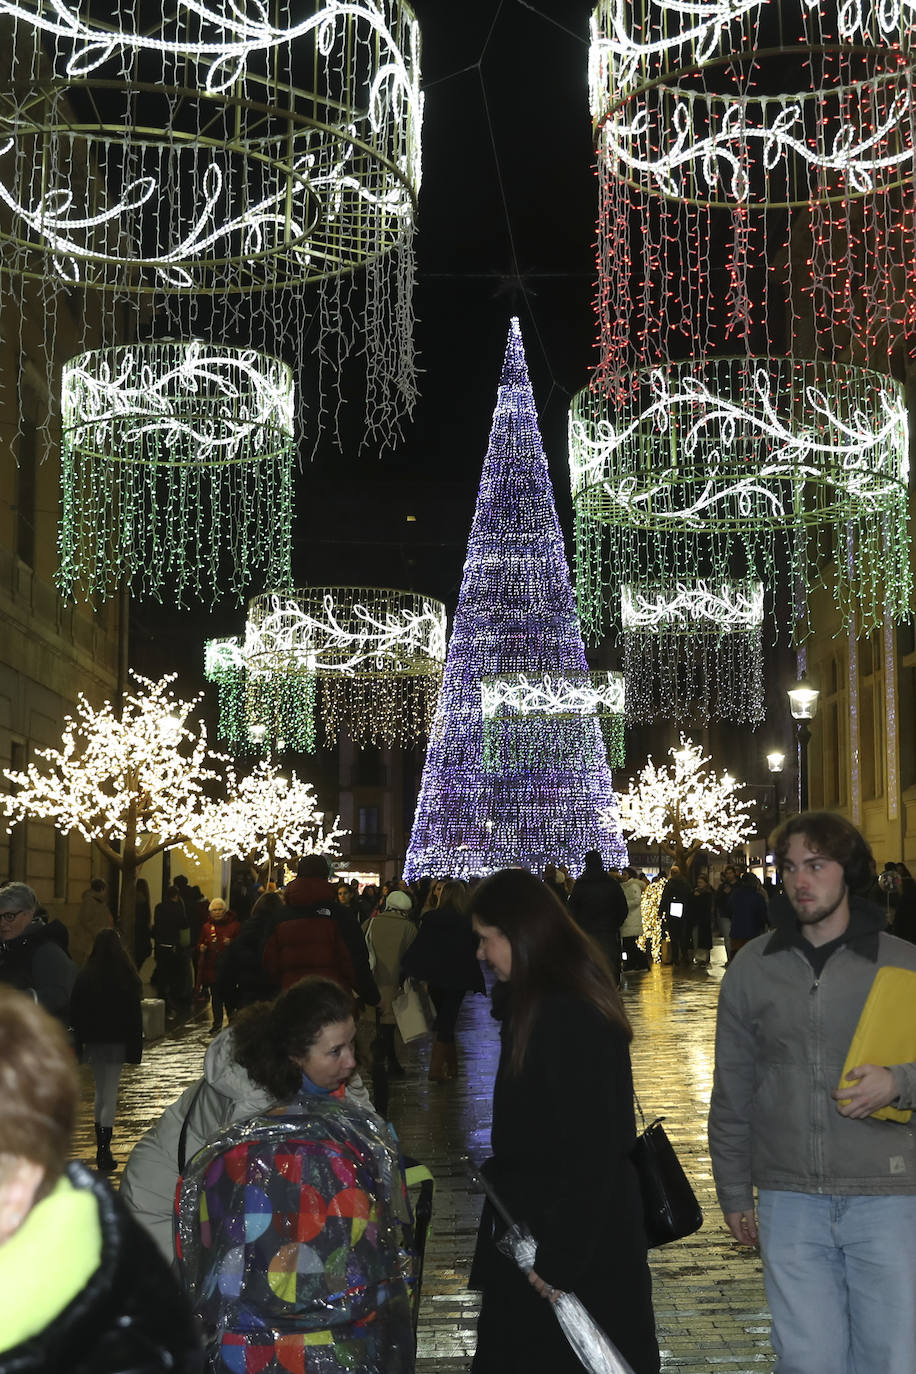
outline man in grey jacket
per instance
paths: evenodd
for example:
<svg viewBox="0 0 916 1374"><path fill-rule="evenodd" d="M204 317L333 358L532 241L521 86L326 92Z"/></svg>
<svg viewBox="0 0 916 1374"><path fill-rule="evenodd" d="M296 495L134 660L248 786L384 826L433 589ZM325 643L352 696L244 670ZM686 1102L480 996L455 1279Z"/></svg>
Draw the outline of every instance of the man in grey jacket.
<svg viewBox="0 0 916 1374"><path fill-rule="evenodd" d="M709 1140L718 1195L728 1228L740 1244L753 1245L760 1242L778 1374L875 1374L880 1370L916 1371L916 1147L912 1125L877 1119L870 1114L889 1104L904 1110L916 1107L916 1063L856 1065L840 1089L843 1064L878 968L890 966L916 971L916 948L886 933L884 911L851 894L868 883L871 854L863 837L844 817L828 812L809 812L785 822L772 843L788 902L770 909L775 932L757 937L740 950L721 984L716 1040L716 1066L709 1122Z"/></svg>

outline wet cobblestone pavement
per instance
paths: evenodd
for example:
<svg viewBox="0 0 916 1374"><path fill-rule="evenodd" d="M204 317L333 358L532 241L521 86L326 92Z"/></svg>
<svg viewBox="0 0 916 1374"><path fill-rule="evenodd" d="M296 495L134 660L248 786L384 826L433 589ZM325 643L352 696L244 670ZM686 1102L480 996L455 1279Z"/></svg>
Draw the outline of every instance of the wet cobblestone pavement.
<svg viewBox="0 0 916 1374"><path fill-rule="evenodd" d="M759 1256L736 1245L724 1229L714 1195L706 1138L706 1116L712 1081L715 1011L723 957L719 946L709 969L656 969L632 977L623 997L634 1027L633 1061L636 1085L647 1121L661 1115L705 1210L704 1226L696 1236L652 1253L655 1306L663 1370L679 1374L767 1374L772 1365ZM412 1046L402 1054L407 1076L391 1083L390 1113L405 1150L431 1167L437 1186L420 1311L418 1374L466 1374L473 1353L478 1297L465 1289L481 1202L468 1182L467 1161L487 1156L492 1083L498 1057L498 1035L485 998L466 998L458 1028L460 1073L457 1082L437 1086L425 1080L428 1046ZM207 1011L146 1048L143 1065L124 1067L112 1149L121 1164L135 1141L168 1103L198 1077L209 1036ZM94 1162L91 1074L84 1069L84 1094L76 1141L76 1157Z"/></svg>

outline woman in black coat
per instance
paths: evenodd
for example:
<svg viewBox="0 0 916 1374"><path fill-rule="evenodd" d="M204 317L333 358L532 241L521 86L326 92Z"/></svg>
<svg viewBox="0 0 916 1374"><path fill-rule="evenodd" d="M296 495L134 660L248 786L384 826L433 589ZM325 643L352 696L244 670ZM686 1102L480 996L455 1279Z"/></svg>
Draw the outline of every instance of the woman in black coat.
<svg viewBox="0 0 916 1374"><path fill-rule="evenodd" d="M527 1277L494 1244L505 1227L488 1203L484 1205L470 1285L483 1293L473 1374L581 1374L581 1366L550 1310L551 1299L564 1290L577 1295L638 1374L656 1374L659 1369L641 1198L630 1155L636 1139L629 1048L631 1032L605 959L539 879L521 870L503 870L483 882L472 895L472 921L479 938L478 957L490 963L506 990L501 1055L494 1089L492 1131L493 1156L483 1168L486 1177L514 1220L528 1226L538 1244L533 1271Z"/></svg>
<svg viewBox="0 0 916 1374"><path fill-rule="evenodd" d="M423 916L418 935L403 957L401 967L404 975L428 982L429 993L436 1011L435 1036L428 1075L430 1081L441 1082L457 1077L457 1051L455 1041L455 1027L462 1000L467 991L484 993L485 985L476 953L476 939L464 908L467 892L465 885L458 880L442 884L437 906L428 908Z"/></svg>
<svg viewBox="0 0 916 1374"><path fill-rule="evenodd" d="M95 1125L97 1149L96 1166L101 1172L112 1172L117 1166L110 1150L121 1070L125 1062L139 1064L142 1056L142 983L116 929L105 929L97 935L87 963L78 976L71 996L70 1019L79 1056L92 1067L95 1081Z"/></svg>

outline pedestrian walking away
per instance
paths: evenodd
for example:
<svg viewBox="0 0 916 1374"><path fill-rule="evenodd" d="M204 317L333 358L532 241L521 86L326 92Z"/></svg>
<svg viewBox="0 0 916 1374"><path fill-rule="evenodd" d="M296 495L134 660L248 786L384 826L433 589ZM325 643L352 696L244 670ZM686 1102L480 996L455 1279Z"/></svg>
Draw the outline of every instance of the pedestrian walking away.
<svg viewBox="0 0 916 1374"><path fill-rule="evenodd" d="M107 929L98 934L86 965L77 977L71 1000L71 1023L77 1054L92 1067L95 1083L94 1116L97 1148L96 1167L101 1172L112 1172L118 1166L110 1151L121 1071L124 1063L140 1064L142 1055L142 983L116 929Z"/></svg>
<svg viewBox="0 0 916 1374"><path fill-rule="evenodd" d="M887 1106L908 1110L916 1107L916 1062L854 1065L842 1082L845 1060L878 969L916 970L916 948L885 932L885 911L855 894L871 881L870 850L854 826L837 813L809 812L786 821L770 842L787 900L774 899L769 913L775 930L750 941L740 951L722 981L717 1022L715 1075L709 1118L709 1142L717 1192L728 1229L740 1245L760 1244L778 1374L865 1374L916 1369L916 1145L911 1127L873 1115Z"/></svg>
<svg viewBox="0 0 916 1374"><path fill-rule="evenodd" d="M488 1202L484 1204L469 1285L483 1292L472 1374L581 1374L581 1366L555 1320L549 1305L560 1292L574 1292L637 1374L656 1374L659 1369L641 1194L630 1156L636 1139L629 1047L631 1033L612 974L603 955L541 881L523 870L503 870L486 879L471 895L470 906L481 958L493 967L503 1011L502 1044L493 1097L492 1156L481 1169L514 1221L526 1225L538 1243L532 1273L527 1277L496 1246L505 1226Z"/></svg>
<svg viewBox="0 0 916 1374"><path fill-rule="evenodd" d="M454 1079L459 1071L454 1028L466 991L485 993L485 985L479 962L476 957L476 941L465 909L467 890L463 882L451 881L441 886L436 906L426 909L418 935L401 958L401 970L404 975L427 982L430 996L436 1011L434 1029L435 1035L428 1074L430 1081L443 1082Z"/></svg>

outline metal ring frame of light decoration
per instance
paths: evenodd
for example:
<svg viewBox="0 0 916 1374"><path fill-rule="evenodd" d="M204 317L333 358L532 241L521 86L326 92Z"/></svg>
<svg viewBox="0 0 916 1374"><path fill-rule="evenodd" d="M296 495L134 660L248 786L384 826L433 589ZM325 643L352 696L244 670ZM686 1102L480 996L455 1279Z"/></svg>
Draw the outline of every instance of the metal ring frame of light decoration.
<svg viewBox="0 0 916 1374"><path fill-rule="evenodd" d="M892 616L907 616L911 581L907 533L908 434L903 388L883 375L856 368L780 358L717 358L655 368L635 375L626 398L615 400L586 389L575 397L570 410L569 453L572 495L576 511L577 588L580 614L587 633L599 637L608 568L613 568L619 584L658 585L695 581L699 572L717 584L745 574L775 586L778 575L788 574L792 586L808 588L819 583L818 560L828 553L835 560L836 596L843 614L855 613L863 630L882 624L885 604Z"/></svg>
<svg viewBox="0 0 916 1374"><path fill-rule="evenodd" d="M913 104L914 30L905 5L827 4L821 0L702 0L689 6L664 0L601 0L593 12L590 57L590 97L598 147L617 177L646 191L690 203L731 206L743 202L794 207L884 192L912 178L915 141ZM811 72L808 88L772 95L758 78L754 95L737 94L741 70L760 74L769 63L785 82L787 65ZM790 35L782 26L797 11L798 31ZM722 72L722 90L708 89L708 78Z"/></svg>
<svg viewBox="0 0 916 1374"><path fill-rule="evenodd" d="M640 587L624 585L621 589L621 619L626 680L626 718L634 725L660 718L698 725L714 718L757 725L765 716L762 661L763 583L746 580L713 584L700 580L691 584L679 583L669 587Z"/></svg>
<svg viewBox="0 0 916 1374"><path fill-rule="evenodd" d="M50 0L0 0L0 16L15 20L19 76L8 82L0 114L0 197L5 207L0 233L4 269L41 278L52 268L67 282L118 292L248 293L267 287L299 286L364 265L394 247L412 226L420 180L421 94L418 21L404 0L320 0L296 20L281 7L273 23L262 5L240 6L228 0L159 8L153 28L131 22L131 6L118 10L123 27L113 28L111 5ZM33 71L22 49L23 31L34 41ZM310 71L311 90L299 82Z"/></svg>
<svg viewBox="0 0 916 1374"><path fill-rule="evenodd" d="M624 736L625 686L623 673L607 670L586 672L545 672L538 675L522 673L486 676L481 681L484 765L488 770L502 771L509 761L517 761L522 755L552 753L557 765L561 764L566 744L573 754L589 744L580 732L567 730L566 723L597 719L600 725L610 767L621 767L625 759Z"/></svg>
<svg viewBox="0 0 916 1374"><path fill-rule="evenodd" d="M198 594L206 583L214 600L220 590L222 564L231 565L231 588L241 599L256 573L271 585L290 580L294 390L291 370L284 363L246 349L194 342L147 342L83 353L63 366L61 382L61 465L62 499L58 584L63 594L72 597L79 588L91 597L106 597L127 577L137 591L158 596L167 589L180 604L186 589Z"/></svg>
<svg viewBox="0 0 916 1374"><path fill-rule="evenodd" d="M288 675L311 674L317 677L319 711L328 743L332 745L343 731L355 744L409 742L428 732L438 696L446 650L446 613L443 603L409 592L376 587L295 588L288 592L272 592L250 599L244 649L248 678L264 677L274 681Z"/></svg>

